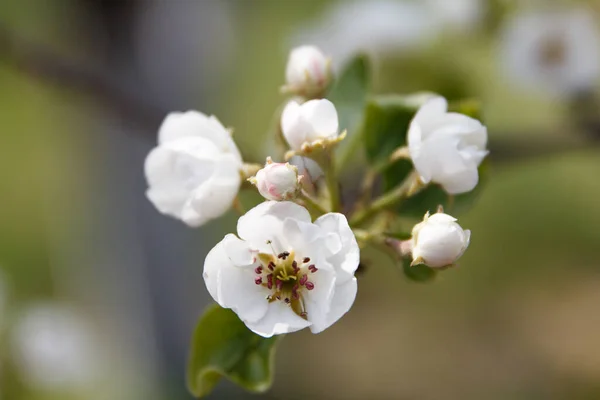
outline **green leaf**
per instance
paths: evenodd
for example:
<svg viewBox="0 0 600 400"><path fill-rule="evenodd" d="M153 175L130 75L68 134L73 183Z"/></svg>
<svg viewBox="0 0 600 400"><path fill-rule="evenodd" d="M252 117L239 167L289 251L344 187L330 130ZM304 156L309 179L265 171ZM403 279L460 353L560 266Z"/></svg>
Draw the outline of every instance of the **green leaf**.
<svg viewBox="0 0 600 400"><path fill-rule="evenodd" d="M264 338L250 331L232 310L222 308L217 305L210 306L201 318L194 332L191 351L187 373L187 384L190 391L195 397L202 397L210 393L220 379L224 376L245 389L254 392L264 392L272 386L275 348L280 337Z"/></svg>
<svg viewBox="0 0 600 400"><path fill-rule="evenodd" d="M425 265L421 264L413 266L410 266L411 260L409 259L402 259L402 265L403 271L406 277L413 281L418 282L428 282L434 279L437 275L437 271Z"/></svg>
<svg viewBox="0 0 600 400"><path fill-rule="evenodd" d="M339 125L341 130L347 130L347 138L341 142L339 146L341 155L339 159L340 165L348 160L361 140L358 131L363 118L363 112L370 84L371 70L368 58L364 55L359 55L349 62L342 70L337 78L333 87L327 97L336 107L339 119Z"/></svg>
<svg viewBox="0 0 600 400"><path fill-rule="evenodd" d="M406 145L406 139L409 126L419 106L419 95L404 96L400 95L385 95L371 98L367 103L364 122L362 128L362 135L365 141L365 147L368 161L374 168L379 169L388 162L390 155L397 149ZM389 166L382 172L383 186L383 192L388 191L403 181L412 169L412 162L402 159Z"/></svg>

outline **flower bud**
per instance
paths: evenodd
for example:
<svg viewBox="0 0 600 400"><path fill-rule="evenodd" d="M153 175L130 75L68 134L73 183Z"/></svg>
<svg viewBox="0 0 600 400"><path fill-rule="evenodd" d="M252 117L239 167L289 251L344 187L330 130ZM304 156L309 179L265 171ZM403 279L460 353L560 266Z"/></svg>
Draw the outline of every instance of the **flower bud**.
<svg viewBox="0 0 600 400"><path fill-rule="evenodd" d="M468 192L474 189L479 180L478 173L478 167L489 152L486 150L487 138L487 129L480 121L458 113L448 112L448 103L443 97L435 97L430 99L422 105L411 122L407 138L409 153L422 182L426 184L432 182L439 184L450 194L458 194Z"/></svg>
<svg viewBox="0 0 600 400"><path fill-rule="evenodd" d="M433 268L437 268L451 266L464 252L469 245L470 235L470 230L463 230L454 217L442 212L438 212L430 217L428 212L424 217L424 221L414 226L412 233L412 251L413 261L411 265L421 264L425 264Z"/></svg>
<svg viewBox="0 0 600 400"><path fill-rule="evenodd" d="M280 201L292 199L296 197L300 189L300 179L298 175L298 169L294 166L287 163L274 163L269 156L264 168L258 171L255 177L248 180L255 185L262 196L269 200Z"/></svg>
<svg viewBox="0 0 600 400"><path fill-rule="evenodd" d="M287 83L283 90L309 98L313 98L323 93L327 87L331 79L331 69L330 62L317 47L306 45L295 48L290 53L286 69L286 79Z"/></svg>
<svg viewBox="0 0 600 400"><path fill-rule="evenodd" d="M322 99L318 100L311 100L301 104L292 100L285 107L281 117L281 126L283 135L293 151L298 152L311 152L313 148L326 147L335 143L342 139L344 135L338 135L338 115L335 106L328 99Z"/></svg>

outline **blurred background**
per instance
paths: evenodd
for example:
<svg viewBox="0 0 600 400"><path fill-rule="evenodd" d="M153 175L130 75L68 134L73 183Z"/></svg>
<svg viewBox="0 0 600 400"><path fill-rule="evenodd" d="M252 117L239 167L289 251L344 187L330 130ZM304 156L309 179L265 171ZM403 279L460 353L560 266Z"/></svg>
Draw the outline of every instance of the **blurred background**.
<svg viewBox="0 0 600 400"><path fill-rule="evenodd" d="M457 268L443 273L432 284L411 283L388 260L373 252L364 255L371 263L361 279L357 301L349 314L325 332L315 336L306 331L286 337L278 350L275 385L264 399L600 399L600 91L600 5L599 1L423 0L324 1L234 0L5 0L0 3L0 394L1 400L189 399L183 375L193 326L210 300L201 275L205 253L235 224L234 213L195 230L159 214L144 196L143 158L156 143L157 128L168 111L194 109L217 115L226 126L235 127L235 138L247 161L260 162L268 154L273 113L283 100L279 93L289 48L301 44L316 44L333 57L336 69L360 51L373 57L373 93L435 91L451 99L474 97L481 99L489 132L492 167L490 180L474 208L460 218L461 225L474 231L470 247ZM224 381L210 398L254 398Z"/></svg>

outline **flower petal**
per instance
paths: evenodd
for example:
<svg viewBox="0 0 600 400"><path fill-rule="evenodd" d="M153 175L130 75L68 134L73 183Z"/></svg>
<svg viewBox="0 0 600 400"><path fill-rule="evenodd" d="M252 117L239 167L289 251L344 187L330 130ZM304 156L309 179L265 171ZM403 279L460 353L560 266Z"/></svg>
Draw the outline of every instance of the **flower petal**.
<svg viewBox="0 0 600 400"><path fill-rule="evenodd" d="M324 235L334 234L338 236L341 244L337 252L327 257L327 261L332 264L338 274L338 281L341 283L351 278L358 267L360 260L360 251L355 237L350 227L346 218L343 214L335 213L329 213L322 216L315 221L316 225L320 226Z"/></svg>
<svg viewBox="0 0 600 400"><path fill-rule="evenodd" d="M427 135L438 122L440 118L446 114L448 105L446 99L440 96L430 98L426 103L421 106L415 115L412 122L417 124L420 126L423 133L423 140L425 140Z"/></svg>
<svg viewBox="0 0 600 400"><path fill-rule="evenodd" d="M322 324L318 326L314 325L310 328L313 333L318 333L327 328L337 321L346 313L347 313L353 304L357 293L357 278L352 278L344 283L335 286L334 294L331 300L330 308L325 320Z"/></svg>
<svg viewBox="0 0 600 400"><path fill-rule="evenodd" d="M289 245L283 232L283 223L286 218L291 218L303 222L311 222L310 214L305 208L292 202L285 201L281 202L272 201L268 201L258 205L239 218L237 226L238 235L243 239L249 242L252 247L263 252L272 253L271 246L272 245L276 252L285 251L290 249ZM271 241L270 245L266 242Z"/></svg>
<svg viewBox="0 0 600 400"><path fill-rule="evenodd" d="M181 138L157 147L150 152L146 159L144 169L149 188L147 192L147 196L160 212L180 219L192 226L197 226L206 221L199 215L195 215L189 206L189 201L195 190L210 179L215 170L215 154L219 154L211 142L202 138Z"/></svg>
<svg viewBox="0 0 600 400"><path fill-rule="evenodd" d="M298 331L310 325L310 322L296 315L289 306L280 301L276 301L268 305L268 309L264 317L257 321L252 322L242 319L248 328L257 334L264 337L270 337L274 335L283 334Z"/></svg>
<svg viewBox="0 0 600 400"><path fill-rule="evenodd" d="M317 100L311 100L303 104L301 110L304 119L310 124L312 128L307 135L307 140L312 141L328 137L335 137L338 132L338 115L335 107L332 102L326 99L319 99Z"/></svg>
<svg viewBox="0 0 600 400"><path fill-rule="evenodd" d="M300 104L297 102L292 100L287 104L282 113L281 120L281 126L282 132L286 140L292 149L296 150L300 150L302 146L307 140L306 134L310 127L302 117Z"/></svg>
<svg viewBox="0 0 600 400"><path fill-rule="evenodd" d="M220 152L225 152L233 154L236 159L241 163L241 156L237 147L233 141L230 132L224 128L217 118L213 116L208 117L204 114L197 111L192 110L185 112L174 112L169 114L163 122L159 130L158 143L162 144L185 137L201 137L210 141L218 148Z"/></svg>
<svg viewBox="0 0 600 400"><path fill-rule="evenodd" d="M203 276L210 294L218 304L225 308L230 308L239 315L242 320L254 322L262 318L265 314L269 305L267 300L268 290L262 286L255 284L254 263L243 266L236 266L236 264L244 259L249 251L248 246L233 234L229 234L210 251L205 260Z"/></svg>
<svg viewBox="0 0 600 400"><path fill-rule="evenodd" d="M319 262L320 269L315 274L309 274L309 281L314 284L314 289L310 291L304 291L303 296L308 320L312 323L310 328L313 333L320 332L330 325L328 318L330 311L332 299L334 296L336 281L336 271L327 263Z"/></svg>

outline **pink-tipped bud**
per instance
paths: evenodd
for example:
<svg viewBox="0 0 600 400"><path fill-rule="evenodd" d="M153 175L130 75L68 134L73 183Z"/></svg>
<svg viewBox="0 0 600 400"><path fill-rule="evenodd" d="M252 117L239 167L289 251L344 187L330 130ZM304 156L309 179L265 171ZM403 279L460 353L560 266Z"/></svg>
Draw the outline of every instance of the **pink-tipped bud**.
<svg viewBox="0 0 600 400"><path fill-rule="evenodd" d="M250 182L254 183L262 196L269 200L277 201L292 200L298 196L300 189L300 185L298 175L298 168L288 163L274 163L269 157L264 168L258 171L255 177L251 178Z"/></svg>

